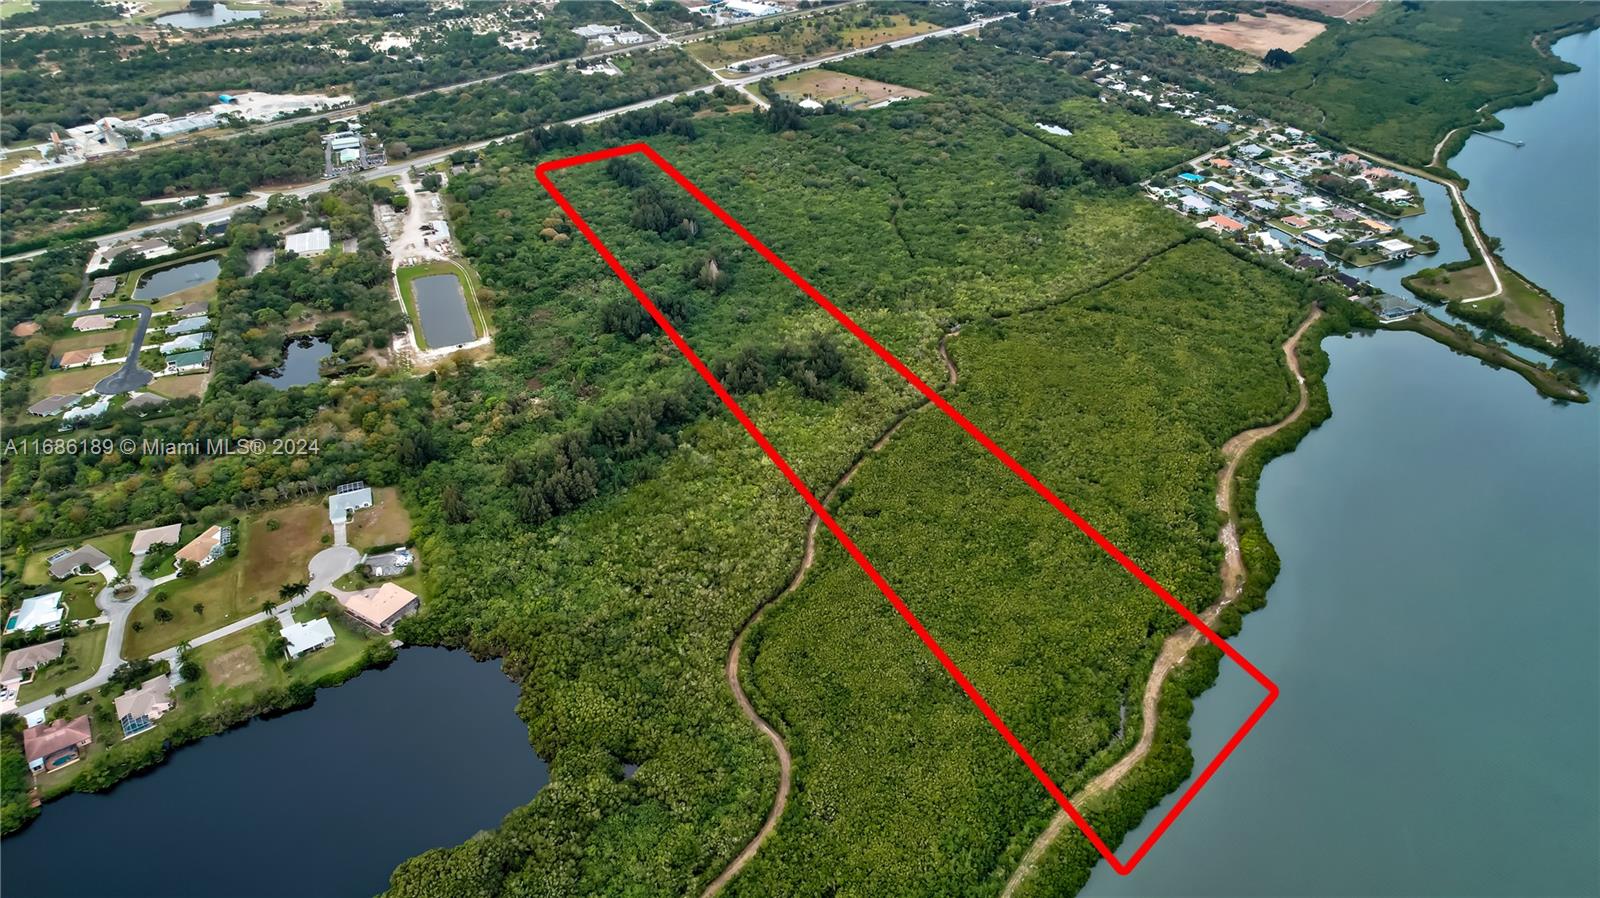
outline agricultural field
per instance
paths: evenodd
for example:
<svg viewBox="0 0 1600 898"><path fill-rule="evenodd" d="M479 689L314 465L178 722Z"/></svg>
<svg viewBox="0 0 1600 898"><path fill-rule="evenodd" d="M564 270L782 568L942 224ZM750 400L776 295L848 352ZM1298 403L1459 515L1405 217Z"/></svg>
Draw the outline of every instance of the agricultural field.
<svg viewBox="0 0 1600 898"><path fill-rule="evenodd" d="M1220 44L1258 58L1263 57L1272 49L1296 51L1325 30L1326 26L1321 22L1278 14L1268 13L1260 17L1245 15L1228 22L1181 25L1175 28L1180 34Z"/></svg>
<svg viewBox="0 0 1600 898"><path fill-rule="evenodd" d="M817 68L784 76L762 87L792 102L810 98L823 103L834 102L850 108L868 106L888 100L899 100L927 96L923 91L858 76L853 76L823 68Z"/></svg>

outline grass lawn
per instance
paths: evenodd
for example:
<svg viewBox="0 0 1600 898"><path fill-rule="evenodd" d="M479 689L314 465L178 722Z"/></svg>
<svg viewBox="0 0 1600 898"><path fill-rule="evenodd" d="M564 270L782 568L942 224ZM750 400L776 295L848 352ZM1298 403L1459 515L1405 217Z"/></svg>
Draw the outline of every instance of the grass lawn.
<svg viewBox="0 0 1600 898"><path fill-rule="evenodd" d="M364 551L380 546L388 546L406 543L410 538L411 522L408 512L394 487L373 489L374 504L370 507L356 511L352 523L347 530L348 539L351 545Z"/></svg>
<svg viewBox="0 0 1600 898"><path fill-rule="evenodd" d="M461 283L468 311L473 323L475 337L482 337L486 332L486 322L477 298L477 285L475 276L466 266L453 262L442 261L406 267L396 272L405 310L411 321L420 349L428 349L427 338L415 305L411 283L417 278L438 275L455 275Z"/></svg>
<svg viewBox="0 0 1600 898"><path fill-rule="evenodd" d="M157 312L172 310L199 300L212 301L216 294L216 281L195 286L168 295L153 302L152 309Z"/></svg>
<svg viewBox="0 0 1600 898"><path fill-rule="evenodd" d="M153 379L148 387L148 391L170 398L180 398L200 396L204 393L209 377L207 372L181 375Z"/></svg>
<svg viewBox="0 0 1600 898"><path fill-rule="evenodd" d="M1500 273L1506 291L1499 297L1476 304L1486 311L1499 311L1508 322L1525 328L1555 344L1561 340L1555 317L1555 308L1552 300L1515 273L1501 266ZM1439 293L1450 301L1493 293L1494 284L1487 266L1479 265L1473 267L1454 271L1440 271L1433 277L1414 276L1417 285Z"/></svg>
<svg viewBox="0 0 1600 898"><path fill-rule="evenodd" d="M84 333L72 332L68 335L54 341L49 352L58 356L68 351L78 349L104 348L108 357L117 357L124 355L137 319L119 319L116 327L109 330L93 331Z"/></svg>
<svg viewBox="0 0 1600 898"><path fill-rule="evenodd" d="M129 529L90 538L87 542L108 555L119 573L127 575L131 566L131 543L135 530Z"/></svg>
<svg viewBox="0 0 1600 898"><path fill-rule="evenodd" d="M323 675L354 663L374 637L345 625L338 615L329 615L335 634L335 644L291 662L280 655L269 655L270 643L279 633L277 622L265 622L195 649L194 658L205 670L197 691L186 710L204 711L246 699L263 688L282 687L294 681L312 681Z"/></svg>
<svg viewBox="0 0 1600 898"><path fill-rule="evenodd" d="M30 385L30 400L36 400L58 394L82 394L90 389L103 378L117 370L121 363L116 363L62 371L35 378Z"/></svg>
<svg viewBox="0 0 1600 898"><path fill-rule="evenodd" d="M64 592L63 600L69 609L69 618L77 620L92 618L98 616L100 612L95 603L95 597L106 585L104 579L98 575L91 575L73 578L61 585Z"/></svg>
<svg viewBox="0 0 1600 898"><path fill-rule="evenodd" d="M59 689L70 687L86 679L98 669L103 656L109 630L109 626L98 626L80 632L67 639L66 653L61 660L37 672L33 681L20 687L18 698L20 703L26 703L52 694Z"/></svg>
<svg viewBox="0 0 1600 898"><path fill-rule="evenodd" d="M279 601L278 588L285 584L308 579L308 561L332 541L332 529L321 502L282 507L247 518L234 536L242 541L237 557L225 557L191 577L181 578L162 587L169 597L161 604L148 597L132 613L123 653L126 658L144 657L259 611L264 600ZM155 622L155 608L164 607L174 615L171 621ZM195 602L204 604L203 614L193 611ZM269 521L279 521L278 529L271 529ZM142 625L138 632L132 630L133 621Z"/></svg>

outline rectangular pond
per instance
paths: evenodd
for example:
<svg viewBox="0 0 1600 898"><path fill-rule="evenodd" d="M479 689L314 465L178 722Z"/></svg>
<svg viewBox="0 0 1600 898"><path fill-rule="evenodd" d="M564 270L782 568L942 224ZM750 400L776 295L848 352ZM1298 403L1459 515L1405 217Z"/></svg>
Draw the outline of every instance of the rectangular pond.
<svg viewBox="0 0 1600 898"><path fill-rule="evenodd" d="M217 279L220 268L220 257L214 256L180 264L146 273L136 285L132 295L135 300L156 300L180 291L205 284Z"/></svg>
<svg viewBox="0 0 1600 898"><path fill-rule="evenodd" d="M421 330L428 348L440 348L473 341L477 335L465 298L460 278L452 273L418 277L411 281L410 287Z"/></svg>

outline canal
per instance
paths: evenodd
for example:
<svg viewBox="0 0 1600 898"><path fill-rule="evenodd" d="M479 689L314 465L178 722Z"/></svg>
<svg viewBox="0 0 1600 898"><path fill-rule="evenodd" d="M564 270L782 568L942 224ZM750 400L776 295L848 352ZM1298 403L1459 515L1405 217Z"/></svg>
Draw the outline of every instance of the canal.
<svg viewBox="0 0 1600 898"><path fill-rule="evenodd" d="M526 727L514 713L519 691L494 662L478 663L462 652L408 647L388 669L366 672L341 687L319 691L314 706L204 740L174 753L165 764L99 795L75 794L49 804L26 830L1 842L0 887L7 898L159 896L164 898L364 896L382 892L395 865L431 848L458 844L531 799L547 781L546 768L529 745Z"/></svg>
<svg viewBox="0 0 1600 898"><path fill-rule="evenodd" d="M1081 895L1111 896L1503 896L1600 894L1600 405L1567 406L1531 397L1524 383L1408 332L1329 340L1331 418L1292 453L1269 464L1261 480L1257 506L1283 564L1266 608L1248 617L1234 644L1280 684L1282 697L1132 875L1120 877L1101 864ZM1508 262L1568 302L1568 322L1581 334L1598 316L1594 248L1599 245L1593 147L1538 157L1489 156L1495 145L1468 145L1481 156L1450 164L1472 177L1468 199L1483 212L1486 230L1506 239ZM1260 687L1226 663L1217 685L1195 702L1191 744L1197 758L1208 761L1260 700ZM1593 128L1597 107L1594 92L1562 95L1576 74L1531 109L1506 111L1499 116L1535 145ZM1597 69L1595 34L1569 38L1556 46L1563 58L1578 51L1592 80ZM1142 840L1171 805L1170 797L1124 842L1123 855ZM1540 235L1568 228L1573 252L1548 251ZM1530 178L1524 187L1495 186L1496 178ZM1519 237L1502 229L1542 222ZM1537 172L1522 172L1523 158L1536 158Z"/></svg>

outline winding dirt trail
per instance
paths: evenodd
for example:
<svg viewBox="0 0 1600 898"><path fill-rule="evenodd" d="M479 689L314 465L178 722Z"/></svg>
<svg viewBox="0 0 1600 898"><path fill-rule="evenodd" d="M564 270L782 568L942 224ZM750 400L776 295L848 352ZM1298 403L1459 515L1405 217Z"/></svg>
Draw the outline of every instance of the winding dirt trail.
<svg viewBox="0 0 1600 898"><path fill-rule="evenodd" d="M1225 462L1218 476L1217 505L1228 517L1218 536L1226 551L1221 567L1222 593L1217 601L1199 615L1208 627L1214 627L1223 609L1237 599L1242 591L1246 574L1239 547L1236 514L1233 503L1238 465L1250 448L1298 419L1308 407L1309 395L1296 351L1304 334L1321 316L1321 310L1315 307L1282 346L1285 359L1298 384L1299 398L1291 413L1276 423L1243 431L1227 441L1221 449ZM1080 809L1085 802L1111 789L1148 755L1155 739L1159 696L1167 676L1202 639L1200 632L1187 625L1167 638L1152 668L1142 699L1142 730L1134 748L1087 784L1071 800ZM1048 848L1071 822L1065 811L1058 811L1026 853L1001 893L1001 898L1012 898L1038 865Z"/></svg>
<svg viewBox="0 0 1600 898"><path fill-rule="evenodd" d="M794 575L783 589L758 606L746 620L734 637L725 664L726 679L742 714L766 737L775 750L780 766L780 782L773 804L762 826L745 847L703 891L702 898L716 896L748 863L775 829L786 807L792 784L792 756L778 732L759 715L742 686L739 675L742 647L748 633L773 604L796 591L803 583L815 560L817 535L821 520L814 512L808 519L801 558ZM824 506L832 505L838 493L855 475L870 457L880 451L912 415L928 407L930 403L925 400L894 421L821 497ZM952 331L942 337L938 345L938 353L947 373L946 390L956 385L959 372L947 352L948 339L958 331Z"/></svg>

